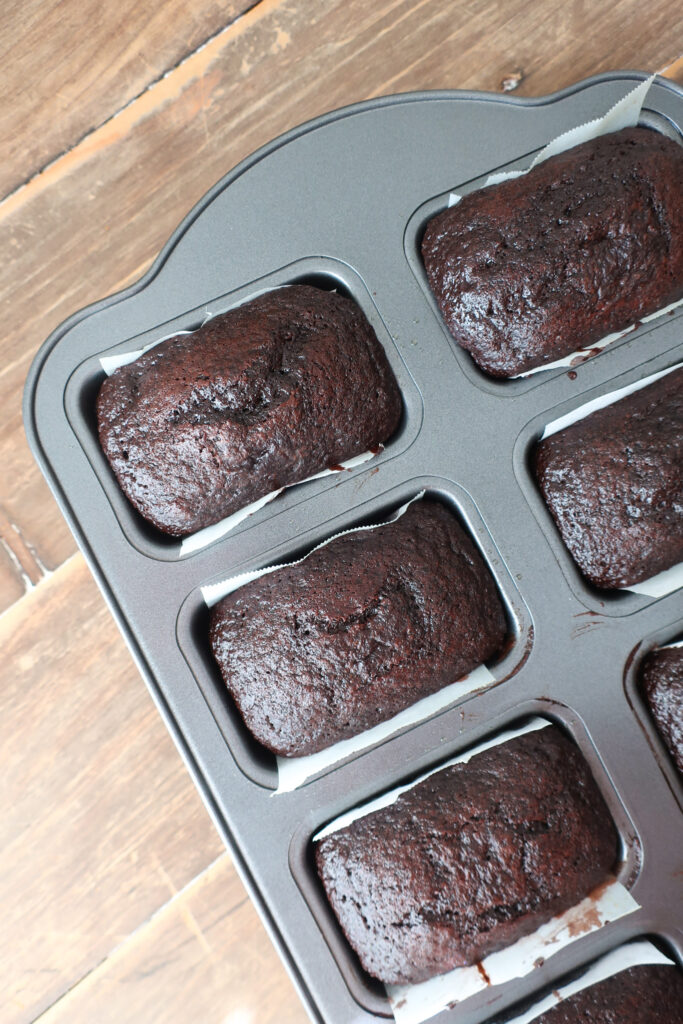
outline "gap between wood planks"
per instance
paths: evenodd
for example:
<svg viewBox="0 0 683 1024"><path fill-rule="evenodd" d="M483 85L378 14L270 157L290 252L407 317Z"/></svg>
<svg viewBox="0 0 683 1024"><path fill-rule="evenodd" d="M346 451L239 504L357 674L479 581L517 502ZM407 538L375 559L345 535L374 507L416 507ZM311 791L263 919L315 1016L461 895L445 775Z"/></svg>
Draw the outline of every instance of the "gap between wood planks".
<svg viewBox="0 0 683 1024"><path fill-rule="evenodd" d="M255 21L280 4L281 0L255 0L242 13L167 70L98 126L90 130L68 149L56 157L0 201L0 219L14 211L37 192L41 191L70 172L94 153L105 148L121 139L135 123L156 107L175 96L188 83L200 77L230 36L237 37Z"/></svg>
<svg viewBox="0 0 683 1024"><path fill-rule="evenodd" d="M49 571L41 561L36 551L24 538L18 527L11 521L2 505L0 505L0 544L4 549L23 584L26 593L49 575Z"/></svg>

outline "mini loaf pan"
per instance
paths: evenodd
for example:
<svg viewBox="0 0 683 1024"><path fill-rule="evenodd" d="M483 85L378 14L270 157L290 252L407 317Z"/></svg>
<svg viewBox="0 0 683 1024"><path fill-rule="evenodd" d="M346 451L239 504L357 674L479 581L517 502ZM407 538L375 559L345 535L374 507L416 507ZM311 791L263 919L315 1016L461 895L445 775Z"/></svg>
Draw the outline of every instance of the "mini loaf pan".
<svg viewBox="0 0 683 1024"><path fill-rule="evenodd" d="M683 635L681 591L656 599L629 592L605 593L588 586L572 563L536 488L529 456L546 423L592 399L683 359L683 308L637 328L570 372L560 368L504 383L487 378L451 340L426 285L418 248L426 220L447 204L449 191L467 192L496 170L524 165L548 140L601 114L647 76L637 72L612 72L538 99L459 92L418 93L381 98L328 114L277 139L229 172L185 218L146 275L129 289L75 314L46 340L28 375L24 411L28 439L217 826L313 1021L360 1024L391 1016L382 987L364 975L324 903L310 859L310 838L321 824L533 713L557 723L580 745L619 828L623 850L621 877L642 909L575 941L525 977L485 991L431 1018L439 1024L475 1024L505 1017L510 1008L633 937L655 935L683 962L678 852L683 846L683 787L639 696L638 675L645 652ZM472 534L489 566L507 607L511 644L493 671L498 683L329 769L294 792L273 795L274 761L250 739L222 687L208 650L200 587L243 571L297 558L344 528L377 522L422 489L447 504ZM216 542L181 558L179 544L146 526L123 498L97 444L94 411L103 355L137 348L179 330L195 329L204 319L270 288L299 281L342 290L362 306L384 347L401 389L404 411L400 428L378 456L360 467L291 488ZM640 121L676 137L683 124L683 90L660 78L651 87Z"/></svg>

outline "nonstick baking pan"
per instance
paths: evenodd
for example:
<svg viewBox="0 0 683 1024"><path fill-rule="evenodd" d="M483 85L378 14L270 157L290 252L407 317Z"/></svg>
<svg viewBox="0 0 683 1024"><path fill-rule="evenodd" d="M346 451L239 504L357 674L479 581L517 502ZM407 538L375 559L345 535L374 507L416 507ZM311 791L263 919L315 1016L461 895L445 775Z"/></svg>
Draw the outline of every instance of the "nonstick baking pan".
<svg viewBox="0 0 683 1024"><path fill-rule="evenodd" d="M646 76L636 72L613 72L539 99L460 92L415 93L377 99L327 114L278 138L229 172L185 218L144 278L126 290L75 314L49 337L33 363L26 386L24 416L31 447L91 567L172 735L313 1019L336 1024L377 1020L391 1015L383 988L364 974L331 915L312 867L311 838L322 825L344 811L533 714L555 721L575 739L587 759L620 831L624 856L619 875L642 909L579 939L522 978L487 990L433 1018L438 1024L484 1022L635 935L654 937L680 964L683 954L680 876L682 785L640 698L637 672L646 652L683 634L683 603L680 590L658 599L626 591L606 594L590 587L576 570L535 487L529 454L546 423L601 395L683 360L683 308L641 326L582 364L508 381L487 378L452 340L429 293L418 253L423 224L457 192L469 191L495 170L525 166L550 138L601 114ZM208 649L202 586L244 571L293 560L340 530L381 520L423 489L452 508L477 541L509 610L510 640L491 687L335 766L292 793L275 794L275 761L248 736L222 685ZM94 402L103 374L99 356L139 348L276 286L303 281L348 293L362 306L384 346L402 391L404 411L400 428L381 453L360 467L292 488L214 543L183 557L179 544L148 527L123 497L97 443ZM683 91L659 78L650 89L641 121L679 137L683 120Z"/></svg>

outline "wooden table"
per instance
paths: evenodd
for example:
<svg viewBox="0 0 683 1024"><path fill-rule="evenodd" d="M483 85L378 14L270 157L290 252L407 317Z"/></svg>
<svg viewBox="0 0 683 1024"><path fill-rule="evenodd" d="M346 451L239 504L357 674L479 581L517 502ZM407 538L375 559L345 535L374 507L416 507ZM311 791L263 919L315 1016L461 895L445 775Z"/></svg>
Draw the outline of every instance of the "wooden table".
<svg viewBox="0 0 683 1024"><path fill-rule="evenodd" d="M29 365L42 340L67 314L139 278L182 216L218 178L251 151L293 125L337 106L386 93L427 88L513 89L526 96L552 92L591 74L615 68L653 69L683 80L683 11L675 0L505 2L429 0L256 0L170 0L154 5L125 0L6 0L0 13L0 139L0 212L3 327L0 343L0 643L4 676L0 699L0 738L3 760L0 821L0 981L2 1022L142 1022L303 1023L305 1014L225 853L28 449L21 424L20 397Z"/></svg>

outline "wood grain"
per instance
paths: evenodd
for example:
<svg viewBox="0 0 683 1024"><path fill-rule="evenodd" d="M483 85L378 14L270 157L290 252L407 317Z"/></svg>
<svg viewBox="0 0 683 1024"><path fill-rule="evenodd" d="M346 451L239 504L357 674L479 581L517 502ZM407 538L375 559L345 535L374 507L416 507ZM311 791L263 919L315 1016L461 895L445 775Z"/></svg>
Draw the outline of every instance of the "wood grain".
<svg viewBox="0 0 683 1024"><path fill-rule="evenodd" d="M325 110L370 96L408 89L442 87L497 89L511 70L521 69L520 94L549 92L597 71L626 66L653 69L672 61L672 8L668 0L621 0L611 5L546 3L540 7L518 0L499 5L480 1L455 6L443 0L386 0L372 5L344 0L324 0L308 8L275 0L263 1L23 189L0 205L0 244L11 257L0 268L4 329L0 345L0 407L6 410L0 429L0 501L47 568L57 565L75 549L24 442L19 409L20 390L32 356L48 332L70 312L113 291L141 273L190 206L237 161L280 132Z"/></svg>
<svg viewBox="0 0 683 1024"><path fill-rule="evenodd" d="M0 983L3 1024L30 1021L102 960L120 942L221 853L222 846L80 554L73 558L0 618L0 649L3 655L4 677L0 698L0 748L4 752L0 796L0 903L3 923L0 932Z"/></svg>
<svg viewBox="0 0 683 1024"><path fill-rule="evenodd" d="M61 0L16 0L0 6L0 134L0 198L5 196L79 141L88 132L108 118L251 5L252 0L167 0L162 4L146 4L131 0L103 3L99 0L79 0L79 4L66 4Z"/></svg>
<svg viewBox="0 0 683 1024"><path fill-rule="evenodd" d="M95 1021L99 1024L119 1024L124 1020L148 1024L166 1024L170 1021L196 1021L207 1024L306 1024L307 1016L232 867L226 853L114 952L107 960L41 1017L41 1024L75 1024Z"/></svg>

